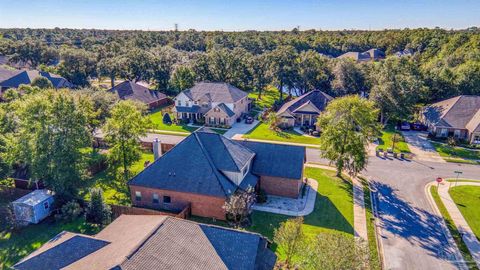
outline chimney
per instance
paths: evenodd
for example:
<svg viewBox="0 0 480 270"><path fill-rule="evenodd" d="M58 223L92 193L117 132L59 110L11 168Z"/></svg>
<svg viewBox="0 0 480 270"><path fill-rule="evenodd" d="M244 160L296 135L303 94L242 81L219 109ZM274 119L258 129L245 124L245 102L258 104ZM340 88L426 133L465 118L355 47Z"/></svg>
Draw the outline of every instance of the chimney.
<svg viewBox="0 0 480 270"><path fill-rule="evenodd" d="M161 143L159 139L157 138L155 138L153 142L153 148L154 160L157 160L162 154L161 147Z"/></svg>

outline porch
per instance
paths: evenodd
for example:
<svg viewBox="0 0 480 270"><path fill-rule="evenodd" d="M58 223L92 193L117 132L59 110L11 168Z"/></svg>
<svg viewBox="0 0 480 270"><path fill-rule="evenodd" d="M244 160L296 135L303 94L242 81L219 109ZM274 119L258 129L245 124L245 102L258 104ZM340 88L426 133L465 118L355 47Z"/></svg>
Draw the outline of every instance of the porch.
<svg viewBox="0 0 480 270"><path fill-rule="evenodd" d="M316 124L318 115L317 113L296 113L295 116L295 126L306 126L308 127L313 126Z"/></svg>

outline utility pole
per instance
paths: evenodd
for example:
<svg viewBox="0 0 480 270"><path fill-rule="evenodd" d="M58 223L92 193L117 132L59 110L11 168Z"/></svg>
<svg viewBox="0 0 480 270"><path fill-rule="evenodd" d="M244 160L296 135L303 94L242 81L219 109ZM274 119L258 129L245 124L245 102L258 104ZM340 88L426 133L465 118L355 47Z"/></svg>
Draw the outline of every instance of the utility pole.
<svg viewBox="0 0 480 270"><path fill-rule="evenodd" d="M175 23L174 26L175 33L176 32L178 31L178 23Z"/></svg>

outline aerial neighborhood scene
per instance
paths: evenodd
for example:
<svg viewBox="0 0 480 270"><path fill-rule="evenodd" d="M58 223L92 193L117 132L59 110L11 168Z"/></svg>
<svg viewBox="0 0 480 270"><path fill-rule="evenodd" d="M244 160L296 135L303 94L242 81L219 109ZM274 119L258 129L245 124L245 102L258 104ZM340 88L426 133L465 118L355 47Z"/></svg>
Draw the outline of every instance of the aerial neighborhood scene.
<svg viewBox="0 0 480 270"><path fill-rule="evenodd" d="M251 1L156 1L136 0L56 1L0 0L0 270L39 270L74 269L96 270L219 269L246 270L397 270L480 269L480 2L467 0L343 1Z"/></svg>

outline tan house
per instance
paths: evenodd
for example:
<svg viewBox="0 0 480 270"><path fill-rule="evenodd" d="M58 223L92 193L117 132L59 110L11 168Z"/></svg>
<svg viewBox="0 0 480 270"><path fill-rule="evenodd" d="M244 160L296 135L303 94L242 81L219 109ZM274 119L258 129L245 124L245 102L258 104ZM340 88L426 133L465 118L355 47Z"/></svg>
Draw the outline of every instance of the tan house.
<svg viewBox="0 0 480 270"><path fill-rule="evenodd" d="M203 82L195 84L192 88L183 91L174 98L175 106L174 110L178 119L191 122L200 123L204 123L211 126L231 126L239 118L250 110L250 102L247 93L227 83L212 83Z"/></svg>
<svg viewBox="0 0 480 270"><path fill-rule="evenodd" d="M314 126L320 113L325 109L327 105L333 98L327 94L319 90L315 90L307 93L299 97L284 104L277 112L277 116L281 118L282 124L280 125L284 128L290 128L296 126L308 126L306 127Z"/></svg>
<svg viewBox="0 0 480 270"><path fill-rule="evenodd" d="M421 116L422 122L427 126L430 133L437 137L443 138L452 137L465 140L470 143L475 144L480 144L480 96L470 95L461 95L456 97L455 97L432 104L425 108Z"/></svg>

